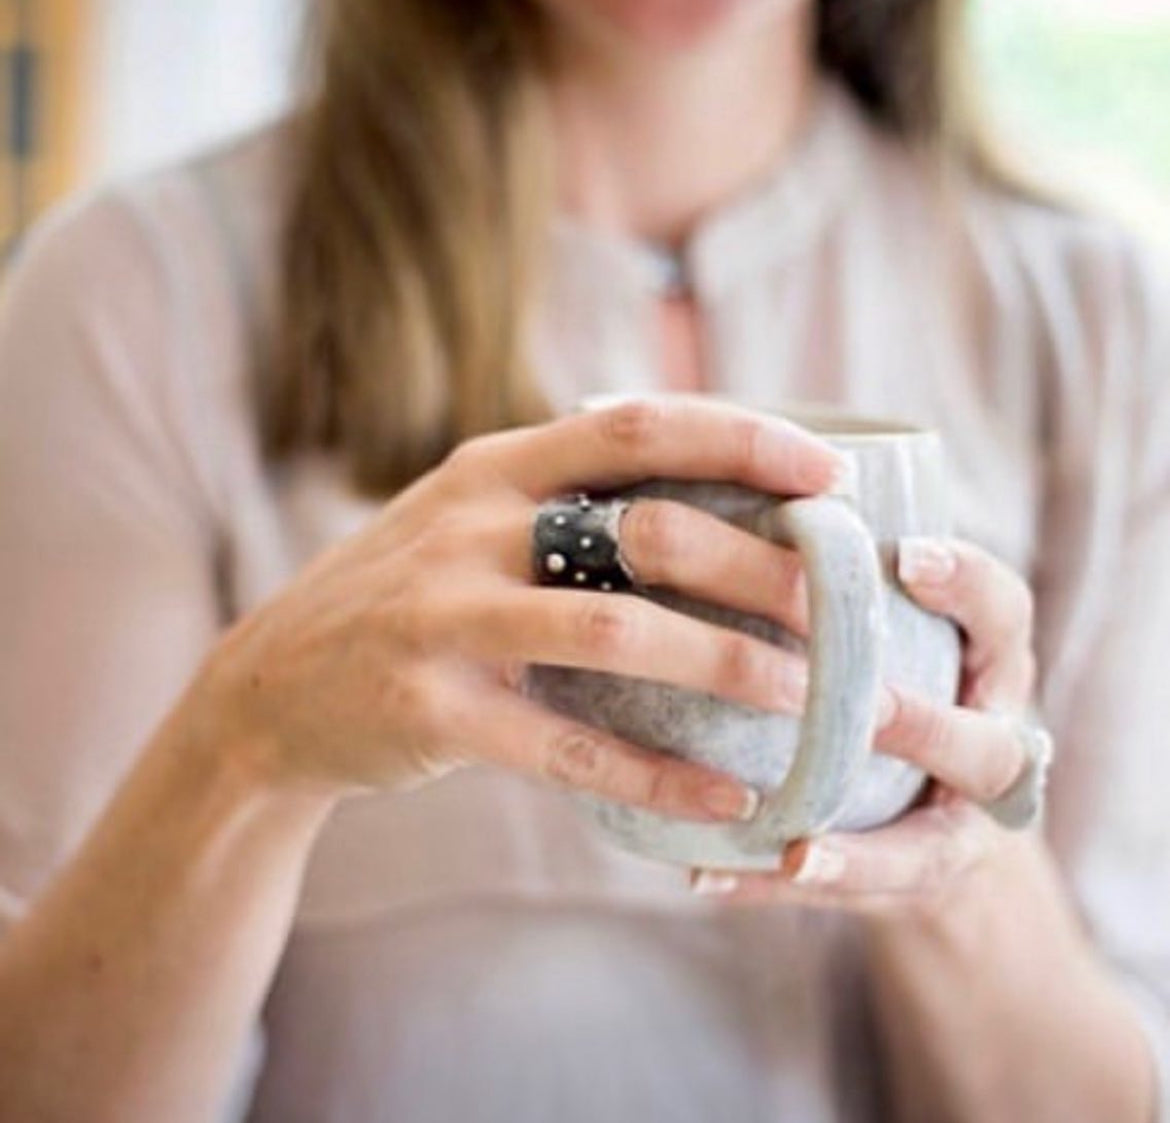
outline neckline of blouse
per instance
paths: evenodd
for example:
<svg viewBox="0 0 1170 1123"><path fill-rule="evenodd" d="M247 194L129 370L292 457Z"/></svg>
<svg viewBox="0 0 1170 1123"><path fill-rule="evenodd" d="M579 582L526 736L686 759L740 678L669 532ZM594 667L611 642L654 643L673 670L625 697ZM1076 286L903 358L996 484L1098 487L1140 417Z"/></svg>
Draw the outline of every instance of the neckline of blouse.
<svg viewBox="0 0 1170 1123"><path fill-rule="evenodd" d="M716 299L740 282L800 251L840 209L856 179L866 128L860 109L848 93L826 78L820 82L802 136L773 172L701 219L678 253L696 299L703 303ZM637 293L650 297L661 290L662 264L660 251L640 241L593 227L564 212L555 215L552 238L559 258L575 270L595 265L601 277L624 276Z"/></svg>

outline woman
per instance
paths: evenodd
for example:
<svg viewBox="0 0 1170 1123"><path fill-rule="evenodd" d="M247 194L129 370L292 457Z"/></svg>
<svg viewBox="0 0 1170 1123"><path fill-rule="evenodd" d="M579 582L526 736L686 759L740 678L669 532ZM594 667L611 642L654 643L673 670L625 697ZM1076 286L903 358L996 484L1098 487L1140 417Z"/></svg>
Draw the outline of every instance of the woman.
<svg viewBox="0 0 1170 1123"><path fill-rule="evenodd" d="M1167 1094L1156 1074L1170 1059L1166 700L1157 671L1170 594L1160 562L1170 541L1166 288L1145 256L1108 227L1026 199L993 173L943 89L955 79L958 14L943 2L600 0L333 0L320 26L320 93L301 121L72 209L37 237L11 280L0 335L0 582L6 637L0 681L0 899L11 922L0 948L0 1114L6 1120L842 1120L1149 1121ZM930 801L886 829L790 848L774 875L689 877L607 848L546 780L706 821L750 815L753 795L732 780L655 756L540 710L517 690L526 663L555 662L647 673L768 707L798 706L801 670L778 653L615 594L534 587L528 552L538 503L572 488L657 475L723 477L790 494L828 489L841 471L832 452L798 429L686 395L573 411L583 395L667 389L713 391L761 409L808 397L938 425L952 455L964 540L903 544L899 575L920 603L961 623L966 637L962 707L896 695L878 747L926 766L937 782ZM684 508L638 502L621 521L621 550L638 578L791 620L801 609L795 560ZM1032 693L1031 600L1014 567L1035 589L1040 698L1059 750L1046 831L1007 832L981 809L1015 783L1026 763L1015 729Z"/></svg>

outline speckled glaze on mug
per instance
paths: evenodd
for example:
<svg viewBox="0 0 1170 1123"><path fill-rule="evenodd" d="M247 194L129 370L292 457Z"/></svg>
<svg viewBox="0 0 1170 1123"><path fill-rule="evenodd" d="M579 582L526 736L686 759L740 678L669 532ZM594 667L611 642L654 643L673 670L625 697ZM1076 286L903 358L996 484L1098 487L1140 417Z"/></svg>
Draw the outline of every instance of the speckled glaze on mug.
<svg viewBox="0 0 1170 1123"><path fill-rule="evenodd" d="M721 825L686 822L591 797L579 797L588 813L617 844L645 856L686 865L716 868L774 868L785 842L829 829L864 830L894 819L917 798L925 779L918 768L872 751L878 689L882 680L944 703L956 698L960 664L959 635L951 622L920 609L902 593L894 575L896 544L904 535L950 535L952 519L942 447L936 433L895 422L827 414L792 413L791 417L850 454L857 470L842 494L790 501L734 485L659 479L620 491L625 497L652 496L688 503L801 552L808 576L811 620L809 643L769 620L687 598L666 589L641 589L633 593L715 624L735 628L809 656L809 698L803 719L763 711L700 693L646 680L575 669L540 666L529 669L527 692L554 709L638 743L732 773L763 793L762 809L752 823Z"/></svg>

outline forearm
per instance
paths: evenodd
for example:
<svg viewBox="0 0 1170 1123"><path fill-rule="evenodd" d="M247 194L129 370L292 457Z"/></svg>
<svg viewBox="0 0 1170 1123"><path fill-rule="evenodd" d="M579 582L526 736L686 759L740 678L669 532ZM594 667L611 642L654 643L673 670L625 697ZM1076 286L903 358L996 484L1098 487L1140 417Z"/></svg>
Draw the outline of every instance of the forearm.
<svg viewBox="0 0 1170 1123"><path fill-rule="evenodd" d="M230 753L195 747L180 718L173 717L155 739L78 855L22 923L0 943L0 1121L201 1122L215 1117L285 942L307 854L333 802L323 793L276 791Z"/></svg>
<svg viewBox="0 0 1170 1123"><path fill-rule="evenodd" d="M1153 1073L1147 1045L1136 1018L1070 916L1057 878L1040 849L1023 840L1005 856L1003 868L982 870L938 913L884 920L868 928L870 964L890 1082L902 1123L1030 1123L1043 1119L1065 1119L1088 1123L1150 1123L1153 1112Z"/></svg>

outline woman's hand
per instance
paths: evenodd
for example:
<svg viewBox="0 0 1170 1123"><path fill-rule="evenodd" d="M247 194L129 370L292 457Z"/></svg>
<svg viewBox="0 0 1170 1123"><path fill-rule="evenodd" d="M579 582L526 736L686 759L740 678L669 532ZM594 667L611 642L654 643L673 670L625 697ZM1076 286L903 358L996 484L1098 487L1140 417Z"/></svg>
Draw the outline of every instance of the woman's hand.
<svg viewBox="0 0 1170 1123"><path fill-rule="evenodd" d="M696 874L695 889L745 901L783 901L850 910L875 917L936 910L976 872L1033 844L1031 838L1002 829L978 805L1000 796L1020 774L1026 757L1016 729L1033 689L1032 599L1025 582L989 554L965 542L911 539L900 544L899 577L909 594L926 609L953 618L965 635L962 681L958 706L941 706L901 691L885 690L876 748L922 767L935 781L925 802L885 828L858 834L830 834L788 847L777 874L732 875L716 871Z"/></svg>
<svg viewBox="0 0 1170 1123"><path fill-rule="evenodd" d="M803 702L804 670L799 660L767 643L672 612L641 598L532 585L530 550L533 520L541 500L581 487L614 485L655 476L730 480L780 494L811 494L831 486L841 470L836 452L792 424L720 404L680 398L630 401L537 426L473 440L387 505L369 527L316 560L280 596L239 623L216 649L185 702L186 718L205 744L244 747L271 777L351 788L412 786L460 765L482 762L514 767L669 815L709 821L750 817L759 799L735 779L630 744L537 706L518 690L526 664L545 663L651 676L757 706L797 712ZM799 620L803 596L796 556L693 508L647 499L633 506L622 521L623 551L640 578L753 611Z"/></svg>

